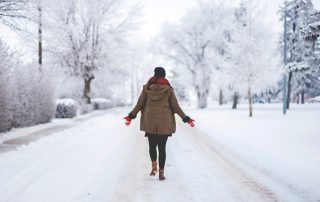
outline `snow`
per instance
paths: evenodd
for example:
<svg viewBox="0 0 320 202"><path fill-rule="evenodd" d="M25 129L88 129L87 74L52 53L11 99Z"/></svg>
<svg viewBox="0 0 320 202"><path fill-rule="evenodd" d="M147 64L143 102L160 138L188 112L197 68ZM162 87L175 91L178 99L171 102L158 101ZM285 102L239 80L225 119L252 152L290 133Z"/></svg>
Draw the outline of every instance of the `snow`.
<svg viewBox="0 0 320 202"><path fill-rule="evenodd" d="M306 102L311 103L320 103L320 96L316 96L316 97L308 99L308 101Z"/></svg>
<svg viewBox="0 0 320 202"><path fill-rule="evenodd" d="M304 63L306 62L302 62L296 63L298 62L294 62L287 64L286 68L287 67L290 71L295 71L293 72L300 71L308 70L309 68L308 64Z"/></svg>
<svg viewBox="0 0 320 202"><path fill-rule="evenodd" d="M167 148L166 181L161 182L156 178L148 176L151 165L148 154L147 140L139 130L139 121L135 119L130 127L124 127L123 116L131 109L119 108L106 111L100 116L93 116L81 122L73 121L75 126L52 134L8 152L0 153L0 201L28 202L55 201L77 202L88 201L232 201L320 201L320 173L319 169L320 163L319 151L320 145L319 104L310 104L302 106L293 105L286 116L281 115L281 105L277 104L254 105L254 118L249 118L247 114L247 106L240 104L238 110L231 110L229 105L221 107L213 106L205 110L185 109L188 115L195 119L196 127L191 128L177 117L177 133L169 138Z"/></svg>
<svg viewBox="0 0 320 202"><path fill-rule="evenodd" d="M90 100L93 102L99 102L110 103L112 102L108 99L104 98L94 98Z"/></svg>
<svg viewBox="0 0 320 202"><path fill-rule="evenodd" d="M65 98L63 99L57 99L56 102L57 106L59 104L69 106L75 106L76 105L76 101L73 99L69 98Z"/></svg>
<svg viewBox="0 0 320 202"><path fill-rule="evenodd" d="M72 119L54 119L50 122L49 123L39 124L34 126L21 128L14 128L7 132L1 133L0 134L0 145L4 143L6 141L16 138L22 138L27 136L31 134L37 133L37 132L55 128L67 127L72 126L83 121L85 121L96 116L98 116L106 112L104 111L95 111L88 114L80 115Z"/></svg>
<svg viewBox="0 0 320 202"><path fill-rule="evenodd" d="M216 110L203 113L194 113L199 117L198 122L199 130L207 134L209 138L215 141L217 147L228 148L226 152L230 152L231 159L237 161L239 166L248 172L261 182L270 188L271 191L286 201L316 201L320 196L320 173L319 169L320 161L319 153L320 139L319 132L320 128L319 123L320 119L319 110L320 105L294 106L287 116L281 115L281 105L259 105L255 111L255 118L251 119L245 119L246 113L246 109L240 109L241 113L231 111L228 115L222 110ZM209 119L211 124L205 122Z"/></svg>

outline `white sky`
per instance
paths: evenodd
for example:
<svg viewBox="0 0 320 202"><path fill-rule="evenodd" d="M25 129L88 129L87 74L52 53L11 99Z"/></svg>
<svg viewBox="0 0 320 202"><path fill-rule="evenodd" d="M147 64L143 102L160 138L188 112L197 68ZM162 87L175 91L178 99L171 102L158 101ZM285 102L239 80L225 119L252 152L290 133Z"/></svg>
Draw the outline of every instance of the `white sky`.
<svg viewBox="0 0 320 202"><path fill-rule="evenodd" d="M197 4L197 0L145 0L144 5L143 11L142 15L144 15L143 19L143 23L141 26L141 32L145 37L149 38L153 36L159 32L162 23L166 21L175 22L179 20L186 12L189 9Z"/></svg>
<svg viewBox="0 0 320 202"><path fill-rule="evenodd" d="M150 38L156 35L161 27L161 24L166 21L173 22L177 21L192 7L197 5L197 0L145 0L145 5L143 14L145 15L143 19L145 23L141 25L140 34L146 38ZM277 12L279 11L279 6L283 4L284 0L261 0L265 12L267 16L270 16L269 22L273 27L277 31L281 31L282 27L281 23L279 20L280 17ZM320 9L320 0L313 0L314 5L318 9ZM236 4L241 0L229 0Z"/></svg>
<svg viewBox="0 0 320 202"><path fill-rule="evenodd" d="M197 0L144 0L144 6L143 10L141 14L142 18L142 22L141 27L137 33L137 37L145 39L150 39L158 33L161 27L161 24L166 21L172 22L176 22L192 7L197 5ZM282 31L282 26L279 20L278 10L280 5L283 4L283 0L260 0L263 6L263 10L268 17L268 20L272 27L277 31ZM9 45L20 46L14 33L0 25L0 38L4 39ZM320 9L320 0L313 0L314 5L318 9ZM236 4L241 0L230 0L232 3Z"/></svg>

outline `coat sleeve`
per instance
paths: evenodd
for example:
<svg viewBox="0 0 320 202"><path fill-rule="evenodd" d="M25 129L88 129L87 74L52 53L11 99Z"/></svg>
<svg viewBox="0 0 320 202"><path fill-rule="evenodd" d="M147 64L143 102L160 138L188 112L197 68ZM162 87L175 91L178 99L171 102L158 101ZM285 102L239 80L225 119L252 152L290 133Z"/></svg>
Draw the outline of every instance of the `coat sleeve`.
<svg viewBox="0 0 320 202"><path fill-rule="evenodd" d="M136 105L135 106L133 110L129 113L129 117L132 119L136 118L137 115L140 110L143 110L144 105L145 107L147 96L145 90L143 89L141 94L140 95Z"/></svg>
<svg viewBox="0 0 320 202"><path fill-rule="evenodd" d="M173 90L172 89L169 99L170 105L173 111L173 113L177 113L182 119L186 119L184 118L187 117L179 105L177 99Z"/></svg>

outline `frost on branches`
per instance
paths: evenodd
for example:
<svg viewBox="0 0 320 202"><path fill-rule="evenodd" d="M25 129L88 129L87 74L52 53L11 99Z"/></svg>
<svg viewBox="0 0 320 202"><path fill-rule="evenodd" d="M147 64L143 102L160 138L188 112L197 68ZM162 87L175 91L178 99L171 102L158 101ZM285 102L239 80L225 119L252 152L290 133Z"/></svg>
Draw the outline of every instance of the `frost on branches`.
<svg viewBox="0 0 320 202"><path fill-rule="evenodd" d="M319 78L320 74L319 67L320 69L319 50L320 22L320 13L314 9L313 3L309 0L293 0L289 1L286 1L285 6L281 12L287 17L287 37L286 39L288 43L288 63L287 67L289 71L288 91L287 100L287 105L288 109L292 98L292 93L298 97L297 101L303 103L304 103L305 92L314 97L316 94L320 93L319 88L320 81Z"/></svg>
<svg viewBox="0 0 320 202"><path fill-rule="evenodd" d="M235 15L234 24L231 34L231 39L228 45L229 67L228 65L230 74L237 76L234 80L239 91L247 96L249 104L249 116L252 117L252 97L254 93L258 93L270 88L279 81L281 74L281 69L279 55L277 51L276 42L274 34L263 21L261 18L261 14L258 9L254 9L250 3L246 2L242 2Z"/></svg>
<svg viewBox="0 0 320 202"><path fill-rule="evenodd" d="M132 27L135 22L136 13L134 7L126 6L127 0L109 0L105 1L101 0L94 1L84 0L74 0L70 1L54 1L55 3L59 2L59 7L52 5L55 11L52 15L51 29L52 35L51 39L54 45L50 48L55 55L62 66L67 67L67 71L73 75L82 79L84 84L83 91L83 98L87 104L91 104L91 82L95 79L97 70L104 68L109 64L110 56L115 50L119 49L127 33Z"/></svg>
<svg viewBox="0 0 320 202"><path fill-rule="evenodd" d="M219 8L215 3L209 2L201 2L198 7L192 10L185 16L183 18L179 24L166 24L163 28L160 41L157 41L157 51L172 61L176 68L174 71L178 74L188 74L188 76L182 77L187 80L183 81L188 89L191 85L195 92L198 102L198 108L205 108L207 105L207 101L211 88L213 75L217 69L221 68L223 62L224 44L226 36L226 30L223 24L227 9L225 8ZM225 6L221 4L220 6Z"/></svg>
<svg viewBox="0 0 320 202"><path fill-rule="evenodd" d="M26 18L25 9L26 5L28 2L28 0L0 0L0 22L8 26L13 28L17 28L15 20L16 19Z"/></svg>
<svg viewBox="0 0 320 202"><path fill-rule="evenodd" d="M0 40L0 132L5 131L11 128L11 126L12 114L10 113L11 109L10 100L11 100L10 93L10 88L7 88L12 85L11 84L9 79L11 76L11 69L13 65L14 67L14 63L12 59L13 54L9 52L9 48Z"/></svg>
<svg viewBox="0 0 320 202"><path fill-rule="evenodd" d="M248 98L250 106L250 117L252 114L252 94L257 93L264 92L278 82L281 76L282 68L280 64L279 53L277 46L276 34L265 24L260 11L254 7L249 2L243 1L238 8L231 7L229 3L206 1L202 1L198 6L192 10L182 19L180 23L166 24L163 28L161 40L157 42L158 51L172 61L175 66L174 71L180 78L184 79L185 88L190 88L192 85L198 98L198 108L205 108L207 105L207 100L212 91L213 86L218 86L220 98L220 102L223 102L223 96L222 91L230 90L234 92L234 96L236 103L240 93ZM187 71L189 76L182 77ZM256 1L257 4L261 2Z"/></svg>
<svg viewBox="0 0 320 202"><path fill-rule="evenodd" d="M0 132L9 130L14 127L23 127L49 122L54 116L55 108L54 97L51 84L49 78L38 71L38 64L32 64L26 65L16 62L20 59L0 40Z"/></svg>

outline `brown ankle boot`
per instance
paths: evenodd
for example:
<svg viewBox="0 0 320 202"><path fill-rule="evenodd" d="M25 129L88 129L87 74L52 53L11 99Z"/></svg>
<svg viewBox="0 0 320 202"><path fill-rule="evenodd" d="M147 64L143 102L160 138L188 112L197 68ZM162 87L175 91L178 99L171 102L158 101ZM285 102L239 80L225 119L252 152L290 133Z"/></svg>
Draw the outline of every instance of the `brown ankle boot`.
<svg viewBox="0 0 320 202"><path fill-rule="evenodd" d="M164 175L164 169L160 169L159 172L159 180L163 181L164 180L166 179Z"/></svg>
<svg viewBox="0 0 320 202"><path fill-rule="evenodd" d="M157 172L157 162L156 161L152 161L152 169L150 175L151 176L155 176Z"/></svg>

